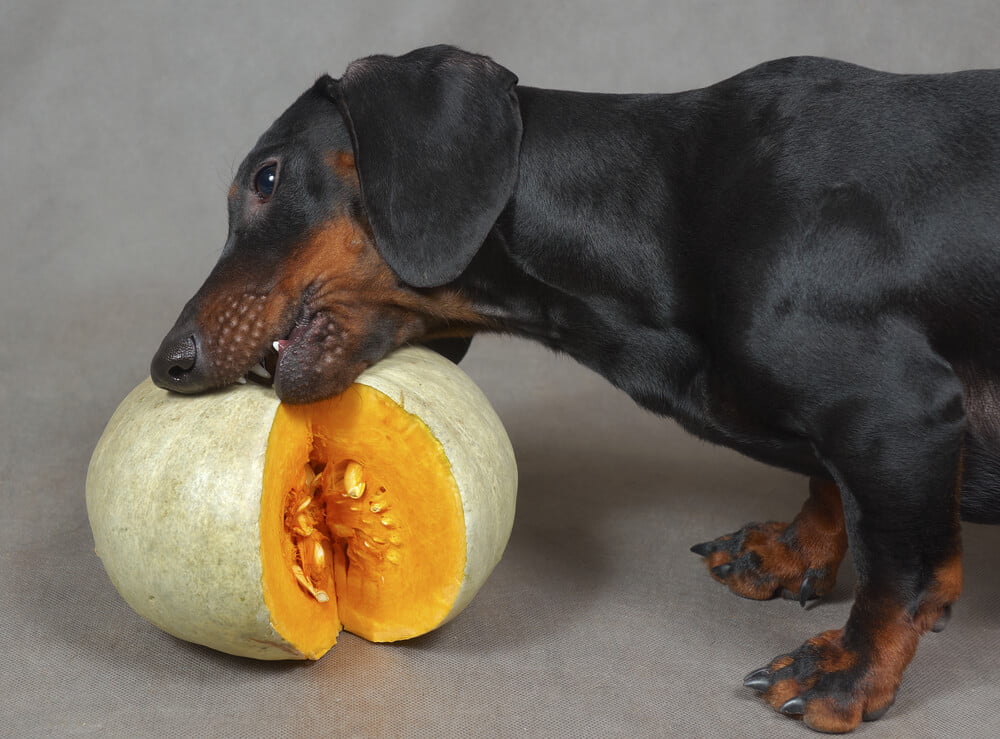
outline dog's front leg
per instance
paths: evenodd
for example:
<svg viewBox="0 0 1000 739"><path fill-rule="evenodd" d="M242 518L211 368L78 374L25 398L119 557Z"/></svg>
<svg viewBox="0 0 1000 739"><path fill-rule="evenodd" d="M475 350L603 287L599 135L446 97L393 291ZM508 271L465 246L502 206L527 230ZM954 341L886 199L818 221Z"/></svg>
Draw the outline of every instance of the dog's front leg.
<svg viewBox="0 0 1000 739"><path fill-rule="evenodd" d="M922 634L942 624L962 588L958 512L964 416L961 385L948 364L933 353L923 338L907 327L888 324L863 334L841 336L839 360L833 356L810 372L790 372L797 384L786 397L800 401L800 420L841 491L849 544L858 572L857 597L845 627L820 634L747 677L746 684L761 692L771 706L788 715L801 716L809 727L826 732L848 732L862 721L878 718L890 706ZM798 352L798 357L818 357L811 347Z"/></svg>

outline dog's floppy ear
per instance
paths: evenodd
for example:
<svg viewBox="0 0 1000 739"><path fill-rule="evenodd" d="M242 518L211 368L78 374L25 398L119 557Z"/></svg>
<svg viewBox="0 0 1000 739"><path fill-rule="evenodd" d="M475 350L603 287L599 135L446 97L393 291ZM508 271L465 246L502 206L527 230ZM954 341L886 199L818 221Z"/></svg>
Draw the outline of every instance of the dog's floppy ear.
<svg viewBox="0 0 1000 739"><path fill-rule="evenodd" d="M456 278L466 268L510 198L516 182L521 131L515 75L490 59L444 45L419 49L399 57L371 56L352 63L339 81L330 79L328 89L340 108L351 135L364 204L379 253L402 280L415 287L439 286Z"/></svg>

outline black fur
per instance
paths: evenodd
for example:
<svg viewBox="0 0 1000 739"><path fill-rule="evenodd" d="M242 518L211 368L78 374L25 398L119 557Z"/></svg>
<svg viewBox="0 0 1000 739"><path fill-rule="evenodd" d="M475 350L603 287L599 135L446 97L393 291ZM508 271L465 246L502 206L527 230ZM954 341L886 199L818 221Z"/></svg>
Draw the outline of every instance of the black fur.
<svg viewBox="0 0 1000 739"><path fill-rule="evenodd" d="M414 287L431 287L457 278L466 267L513 193L521 129L514 89L518 78L485 56L455 53L446 47L428 47L399 57L375 56L354 62L339 81L330 80L330 93L338 102L350 131L369 222L383 257L401 278Z"/></svg>

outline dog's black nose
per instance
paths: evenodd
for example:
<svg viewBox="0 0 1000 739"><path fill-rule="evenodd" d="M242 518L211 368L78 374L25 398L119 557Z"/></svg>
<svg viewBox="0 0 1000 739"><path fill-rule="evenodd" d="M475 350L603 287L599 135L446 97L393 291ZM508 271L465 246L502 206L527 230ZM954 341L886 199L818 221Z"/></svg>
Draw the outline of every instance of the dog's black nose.
<svg viewBox="0 0 1000 739"><path fill-rule="evenodd" d="M189 335L178 338L168 335L153 358L150 369L151 378L156 385L165 389L181 392L190 393L205 389L196 369L198 356L197 344L193 335Z"/></svg>

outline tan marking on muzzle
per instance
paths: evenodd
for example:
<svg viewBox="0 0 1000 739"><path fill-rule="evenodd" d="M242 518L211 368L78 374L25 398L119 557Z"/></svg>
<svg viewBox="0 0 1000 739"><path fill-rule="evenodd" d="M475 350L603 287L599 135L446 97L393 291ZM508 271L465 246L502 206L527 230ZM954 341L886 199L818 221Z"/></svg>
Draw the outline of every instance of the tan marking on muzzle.
<svg viewBox="0 0 1000 739"><path fill-rule="evenodd" d="M274 339L285 338L306 297L305 313L308 318L322 312L332 316L327 325L329 346L317 363L331 365L338 363L377 326L383 330L390 325L395 346L427 336L468 335L488 324L456 289L444 288L417 291L404 286L381 258L363 226L347 216L337 216L315 230L305 241L290 248L277 275L261 273L259 283L252 280L256 275L249 257L243 262L235 261L200 299L201 303L196 320L201 340L200 362L208 362L206 372L220 383L233 382L253 365Z"/></svg>

